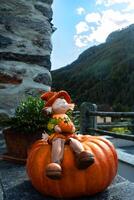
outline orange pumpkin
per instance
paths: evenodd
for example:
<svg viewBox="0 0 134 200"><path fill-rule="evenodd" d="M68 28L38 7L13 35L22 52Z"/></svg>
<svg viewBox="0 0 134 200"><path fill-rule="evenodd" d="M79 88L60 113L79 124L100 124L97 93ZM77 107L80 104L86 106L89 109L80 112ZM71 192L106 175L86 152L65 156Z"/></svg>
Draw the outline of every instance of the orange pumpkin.
<svg viewBox="0 0 134 200"><path fill-rule="evenodd" d="M84 170L80 170L76 168L75 159L74 155L69 145L65 145L63 163L62 161L63 175L60 180L53 180L46 177L45 173L45 169L48 163L50 163L51 157L51 145L48 144L41 140L38 141L34 144L29 152L29 155L27 161L27 172L31 181L33 185L37 190L43 194L50 196L63 198L68 197L76 197L86 195L92 195L102 191L108 186L109 186L115 176L117 172L117 166L118 164L117 159L117 155L114 147L112 143L100 136L95 136L82 135L78 136L82 143L85 149L94 154L95 159L95 163L86 169Z"/></svg>

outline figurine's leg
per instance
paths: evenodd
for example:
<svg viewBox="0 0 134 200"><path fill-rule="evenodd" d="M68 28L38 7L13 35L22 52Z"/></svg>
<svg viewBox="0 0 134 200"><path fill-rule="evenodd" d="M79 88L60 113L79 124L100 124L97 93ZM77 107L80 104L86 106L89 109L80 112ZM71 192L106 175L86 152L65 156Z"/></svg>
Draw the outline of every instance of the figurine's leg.
<svg viewBox="0 0 134 200"><path fill-rule="evenodd" d="M78 139L70 138L70 146L73 150L76 155L77 168L78 167L80 169L84 169L88 167L94 163L94 158L93 154L89 153L88 151L84 150L84 148L80 141L76 140Z"/></svg>
<svg viewBox="0 0 134 200"><path fill-rule="evenodd" d="M46 174L49 178L56 179L60 179L62 174L62 169L60 165L62 161L64 152L64 148L65 140L60 138L57 138L53 140L52 143L52 150L51 159L51 163L47 165L46 170Z"/></svg>
<svg viewBox="0 0 134 200"><path fill-rule="evenodd" d="M60 138L57 138L53 140L52 145L52 158L51 156L52 162L56 163L61 164L63 157L64 152L64 148L65 140Z"/></svg>

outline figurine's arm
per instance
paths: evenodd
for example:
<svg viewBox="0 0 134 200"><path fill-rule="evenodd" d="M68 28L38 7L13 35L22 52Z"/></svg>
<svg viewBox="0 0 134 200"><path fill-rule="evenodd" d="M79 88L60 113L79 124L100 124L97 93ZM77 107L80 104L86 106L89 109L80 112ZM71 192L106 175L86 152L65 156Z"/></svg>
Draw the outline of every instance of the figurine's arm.
<svg viewBox="0 0 134 200"><path fill-rule="evenodd" d="M60 127L58 126L60 125L56 125L54 128L55 132L57 133L61 133L62 131Z"/></svg>

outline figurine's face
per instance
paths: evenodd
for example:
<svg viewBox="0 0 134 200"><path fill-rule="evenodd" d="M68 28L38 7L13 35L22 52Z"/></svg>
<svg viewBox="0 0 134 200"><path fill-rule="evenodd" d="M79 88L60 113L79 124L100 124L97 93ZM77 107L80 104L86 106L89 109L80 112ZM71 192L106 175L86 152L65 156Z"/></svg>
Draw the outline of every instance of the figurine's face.
<svg viewBox="0 0 134 200"><path fill-rule="evenodd" d="M59 114L65 114L69 109L73 110L74 106L74 104L68 104L66 100L65 99L57 98L53 104L52 107L53 112Z"/></svg>

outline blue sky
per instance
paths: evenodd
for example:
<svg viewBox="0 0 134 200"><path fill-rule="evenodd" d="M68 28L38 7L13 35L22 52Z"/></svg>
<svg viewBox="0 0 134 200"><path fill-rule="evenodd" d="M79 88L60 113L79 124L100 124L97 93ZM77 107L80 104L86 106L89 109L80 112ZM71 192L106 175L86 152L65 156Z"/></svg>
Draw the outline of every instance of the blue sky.
<svg viewBox="0 0 134 200"><path fill-rule="evenodd" d="M52 38L53 48L51 59L52 63L52 70L57 69L73 62L79 55L81 53L88 48L94 45L97 45L104 42L108 35L112 32L119 29L126 27L134 22L134 0L54 0L53 7L52 5L53 11L53 22L57 30L53 34Z"/></svg>

